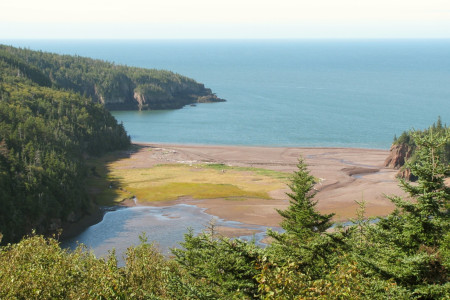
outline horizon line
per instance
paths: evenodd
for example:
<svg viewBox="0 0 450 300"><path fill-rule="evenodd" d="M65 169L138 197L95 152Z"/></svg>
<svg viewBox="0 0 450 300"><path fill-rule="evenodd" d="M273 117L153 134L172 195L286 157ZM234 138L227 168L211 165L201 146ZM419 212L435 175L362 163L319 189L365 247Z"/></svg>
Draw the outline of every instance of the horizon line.
<svg viewBox="0 0 450 300"><path fill-rule="evenodd" d="M15 38L4 38L0 37L0 41L5 40L54 40L77 41L81 40L118 41L124 40L135 41L209 41L207 40L214 41L269 41L273 40L280 41L294 41L292 40L304 41L313 40L311 41L330 40L450 40L450 37L322 37L314 38L310 37L306 38L284 38L286 37L280 38L273 37L263 38L260 37L256 38L244 38L240 37L234 38L163 38L127 38L125 37L121 38L93 37L81 38L77 37L69 38L47 37L41 38L37 37Z"/></svg>

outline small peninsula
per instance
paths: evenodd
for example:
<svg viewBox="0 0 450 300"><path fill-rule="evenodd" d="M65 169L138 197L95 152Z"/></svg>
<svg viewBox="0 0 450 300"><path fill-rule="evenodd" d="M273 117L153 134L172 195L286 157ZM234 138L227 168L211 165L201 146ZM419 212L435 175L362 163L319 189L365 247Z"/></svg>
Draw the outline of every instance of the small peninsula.
<svg viewBox="0 0 450 300"><path fill-rule="evenodd" d="M149 69L119 65L101 60L78 56L64 55L0 45L0 60L17 66L19 73L36 79L40 85L73 91L91 99L96 103L100 103L109 110L148 110L177 109L190 104L201 103L224 102L225 100L218 97L208 88L192 79L166 70Z"/></svg>

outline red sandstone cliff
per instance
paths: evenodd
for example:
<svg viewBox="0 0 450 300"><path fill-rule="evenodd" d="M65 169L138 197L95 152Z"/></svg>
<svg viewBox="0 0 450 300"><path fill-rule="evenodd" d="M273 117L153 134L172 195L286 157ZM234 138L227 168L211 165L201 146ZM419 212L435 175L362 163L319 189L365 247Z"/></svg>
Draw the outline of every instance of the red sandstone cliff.
<svg viewBox="0 0 450 300"><path fill-rule="evenodd" d="M410 180L414 179L409 169L403 167L406 161L412 156L413 150L411 147L406 144L393 144L390 149L390 154L386 159L384 163L385 167L391 168L399 170L396 177L404 178Z"/></svg>

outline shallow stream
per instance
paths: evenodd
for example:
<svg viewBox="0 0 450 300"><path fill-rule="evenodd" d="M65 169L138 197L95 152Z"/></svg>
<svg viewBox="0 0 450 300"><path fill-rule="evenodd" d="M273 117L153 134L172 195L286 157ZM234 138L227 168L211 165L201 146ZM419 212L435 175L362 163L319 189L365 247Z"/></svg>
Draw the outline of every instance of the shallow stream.
<svg viewBox="0 0 450 300"><path fill-rule="evenodd" d="M242 239L251 240L254 238L257 245L264 246L262 240L268 227L256 225L249 225L231 221L227 221L205 213L205 209L192 205L178 204L173 206L157 207L140 206L127 208L119 208L105 213L103 220L99 223L91 226L79 235L73 238L64 241L61 246L65 248L75 249L78 244L82 243L92 250L97 257L106 257L110 250L114 249L119 260L119 264L123 264L123 257L128 247L132 245L137 245L140 243L139 236L145 233L149 242L154 241L157 246L164 255L170 255L170 248L176 247L180 247L179 242L183 241L184 235L190 227L196 234L205 229L212 220L216 226L223 226L237 228L241 228L261 231L255 235L239 237Z"/></svg>

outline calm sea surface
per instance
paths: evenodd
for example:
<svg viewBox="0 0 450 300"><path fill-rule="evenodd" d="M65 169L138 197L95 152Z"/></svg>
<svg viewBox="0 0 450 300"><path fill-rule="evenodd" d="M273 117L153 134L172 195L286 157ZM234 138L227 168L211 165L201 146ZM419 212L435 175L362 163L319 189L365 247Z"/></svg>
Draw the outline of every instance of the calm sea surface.
<svg viewBox="0 0 450 300"><path fill-rule="evenodd" d="M222 41L218 40L192 41L140 41L132 40L104 41L64 41L16 40L1 43L59 53L81 55L139 67L165 69L191 77L210 88L227 103L203 104L178 110L138 112L134 111L114 112L114 117L123 122L133 141L174 143L283 146L323 146L377 148L388 148L392 142L393 136L413 127L419 129L425 128L435 122L440 114L444 122L450 123L450 40L350 40Z"/></svg>

